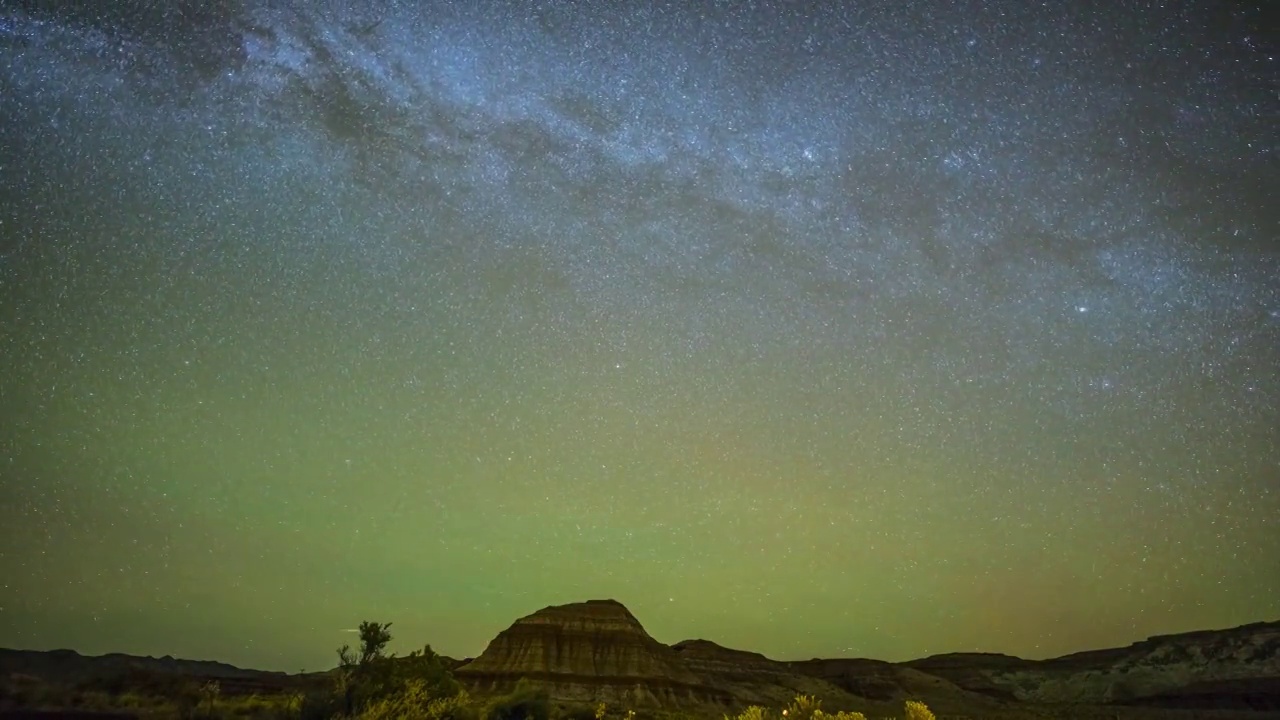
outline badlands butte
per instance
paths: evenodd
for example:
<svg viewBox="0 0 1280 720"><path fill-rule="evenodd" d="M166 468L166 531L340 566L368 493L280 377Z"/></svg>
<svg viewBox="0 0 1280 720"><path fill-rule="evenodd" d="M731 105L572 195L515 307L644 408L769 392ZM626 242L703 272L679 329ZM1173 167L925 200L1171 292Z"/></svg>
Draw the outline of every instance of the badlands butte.
<svg viewBox="0 0 1280 720"><path fill-rule="evenodd" d="M569 704L600 700L621 706L713 711L752 705L783 707L798 694L818 697L826 710L859 710L871 716L897 714L906 699L922 700L939 715L1025 717L1030 705L1065 710L1064 717L1082 717L1104 707L1099 718L1126 714L1113 708L1253 711L1280 716L1280 622L1262 623L1226 630L1157 637L1123 648L1087 652L1036 662L1005 655L970 653L939 655L899 664L859 658L776 661L757 653L723 647L708 640L687 640L668 646L652 638L627 608L613 599L546 607L519 620L492 640L481 656L457 665L454 675L474 692L485 694L509 691L523 677L547 689L555 700Z"/></svg>
<svg viewBox="0 0 1280 720"><path fill-rule="evenodd" d="M923 701L940 718L1280 718L1280 622L1264 622L1233 628L1153 637L1126 647L1083 652L1047 660L1026 660L1002 654L952 653L899 663L847 658L778 661L750 651L727 648L708 640L685 640L668 646L652 638L625 605L613 600L594 600L539 609L499 633L476 659L444 659L456 679L477 699L510 693L521 680L548 693L558 709L592 707L601 701L620 711L634 709L640 717L721 717L754 705L782 709L799 694L821 699L823 711L856 710L875 717L900 717L905 700ZM121 656L83 657L71 652L2 651L0 670L33 675L101 672L92 666L110 663L221 681L224 693L244 693L286 689L318 674L305 676L244 670L217 663Z"/></svg>

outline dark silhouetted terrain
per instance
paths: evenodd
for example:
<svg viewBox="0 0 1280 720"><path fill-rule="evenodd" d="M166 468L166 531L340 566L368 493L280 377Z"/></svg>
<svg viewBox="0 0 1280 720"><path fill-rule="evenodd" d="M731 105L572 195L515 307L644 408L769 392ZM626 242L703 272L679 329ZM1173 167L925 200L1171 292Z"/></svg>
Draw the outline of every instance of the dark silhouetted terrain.
<svg viewBox="0 0 1280 720"><path fill-rule="evenodd" d="M750 706L782 707L798 696L818 698L826 712L848 710L883 718L897 713L908 699L922 701L940 717L1047 718L1280 718L1280 622L1257 623L1232 629L1159 636L1126 647L1083 652L1047 660L1028 660L1000 654L952 653L901 663L862 659L773 660L757 653L727 648L707 640L687 640L668 646L652 638L626 606L611 599L544 608L520 619L498 634L477 658L466 660L437 657L476 702L522 693L539 692L566 718L602 703L656 717L672 715L714 717ZM332 687L341 670L297 675L241 669L224 663L112 654L90 658L69 650L39 651L2 650L0 668L5 678L5 718L36 717L13 710L38 686L45 706L61 687L69 694L91 691L109 696L187 693L198 709L200 688L221 698L249 698L248 705L270 696L299 698ZM276 718L291 706L271 705ZM57 717L100 717L83 714Z"/></svg>

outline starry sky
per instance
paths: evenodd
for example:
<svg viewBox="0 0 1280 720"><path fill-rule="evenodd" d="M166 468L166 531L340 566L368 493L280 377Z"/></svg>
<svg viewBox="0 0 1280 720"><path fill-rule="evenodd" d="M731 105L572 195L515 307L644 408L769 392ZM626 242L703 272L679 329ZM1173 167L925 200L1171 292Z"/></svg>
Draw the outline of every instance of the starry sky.
<svg viewBox="0 0 1280 720"><path fill-rule="evenodd" d="M898 660L967 649L1046 657L1174 632L1280 619L1280 65L1262 2L765 2L428 2L48 3L23 0L0 5L0 646L179 656L291 671L330 668L359 620L391 621L399 653L429 643L448 656L473 656L516 618L550 604L616 597L663 643L699 637L785 659L856 656Z"/></svg>

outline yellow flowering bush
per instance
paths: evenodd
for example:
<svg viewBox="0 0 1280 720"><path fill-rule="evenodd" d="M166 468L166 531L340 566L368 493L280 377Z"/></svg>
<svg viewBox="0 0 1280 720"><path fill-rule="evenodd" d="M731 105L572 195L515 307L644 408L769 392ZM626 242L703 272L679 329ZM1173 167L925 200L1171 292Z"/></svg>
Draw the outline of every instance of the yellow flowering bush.
<svg viewBox="0 0 1280 720"><path fill-rule="evenodd" d="M910 700L905 703L906 720L936 720L935 716L929 708L924 703L916 701Z"/></svg>

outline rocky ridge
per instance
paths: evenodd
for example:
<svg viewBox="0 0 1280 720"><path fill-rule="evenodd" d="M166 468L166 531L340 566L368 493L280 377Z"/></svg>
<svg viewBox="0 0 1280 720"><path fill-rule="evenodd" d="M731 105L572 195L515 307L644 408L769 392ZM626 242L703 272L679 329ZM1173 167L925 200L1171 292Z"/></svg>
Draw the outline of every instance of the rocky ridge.
<svg viewBox="0 0 1280 720"><path fill-rule="evenodd" d="M708 640L687 640L668 646L652 638L626 607L610 599L548 607L521 618L495 637L477 658L457 661L442 657L470 692L482 697L511 691L522 677L543 689L562 707L603 701L616 708L677 710L688 715L717 716L752 703L778 707L800 694L817 696L826 710L857 709L871 716L896 715L904 699L921 699L941 715L991 718L1038 717L1190 717L1176 714L1179 709L1220 713L1252 711L1248 718L1280 717L1280 622L1257 623L1226 630L1159 636L1121 648L1084 652L1047 660L1028 660L1000 654L954 653L900 663L863 659L774 660L757 653L724 647ZM294 675L246 670L221 663L120 655L89 657L67 650L43 652L0 649L0 675L75 683L88 679L143 673L162 676L219 680L226 694L299 690L316 683L328 684L325 674Z"/></svg>
<svg viewBox="0 0 1280 720"><path fill-rule="evenodd" d="M1041 703L1095 703L1129 705L1179 706L1178 698L1186 698L1186 706L1240 709L1280 709L1280 622L1256 623L1226 630L1204 631L1152 637L1127 647L1083 652L1046 660L1032 661L1003 655L959 653L929 657L903 664L908 667L947 679L965 689L1008 700Z"/></svg>
<svg viewBox="0 0 1280 720"><path fill-rule="evenodd" d="M921 699L940 711L996 717L1028 704L1059 707L1126 706L1244 710L1280 710L1280 623L1260 623L1233 629L1157 637L1123 648L1086 652L1036 662L1005 655L966 653L935 656L901 664L865 659L821 659L787 662L773 660L757 653L727 648L707 640L686 640L667 647L648 635L633 614L615 600L600 600L545 608L517 621L497 637L477 659L458 668L457 677L479 694L505 691L523 677L548 690L556 701L571 703L603 701L635 707L684 707L706 705L728 708L752 704L781 705L800 693L820 697L827 709L859 708L874 711L895 706L908 698Z"/></svg>
<svg viewBox="0 0 1280 720"><path fill-rule="evenodd" d="M200 683L216 681L223 692L230 695L279 692L299 690L324 681L321 673L297 674L247 669L220 662L175 658L171 656L155 657L112 653L99 656L89 656L67 649L44 651L0 649L0 679L19 680L31 678L69 686L91 684L106 687L118 685L124 687L176 679Z"/></svg>

